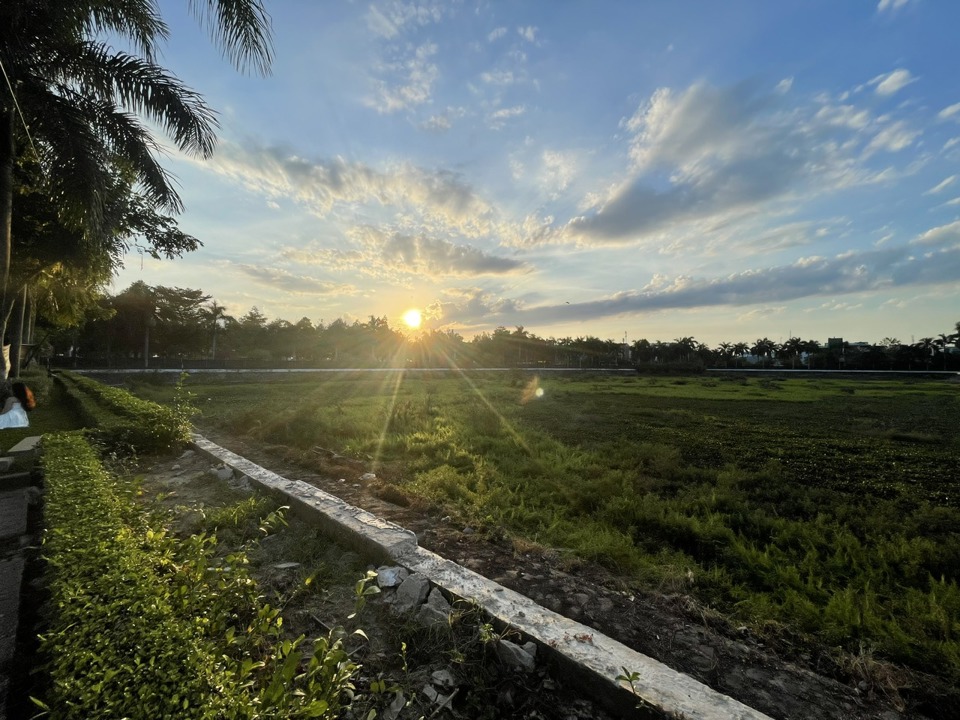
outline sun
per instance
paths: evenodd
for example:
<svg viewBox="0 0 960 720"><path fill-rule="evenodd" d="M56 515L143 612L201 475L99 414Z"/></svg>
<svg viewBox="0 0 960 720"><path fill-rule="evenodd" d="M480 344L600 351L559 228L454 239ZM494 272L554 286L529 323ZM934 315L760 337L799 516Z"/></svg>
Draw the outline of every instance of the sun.
<svg viewBox="0 0 960 720"><path fill-rule="evenodd" d="M422 322L422 313L417 309L408 309L403 315L403 321L409 328L414 329L419 328Z"/></svg>

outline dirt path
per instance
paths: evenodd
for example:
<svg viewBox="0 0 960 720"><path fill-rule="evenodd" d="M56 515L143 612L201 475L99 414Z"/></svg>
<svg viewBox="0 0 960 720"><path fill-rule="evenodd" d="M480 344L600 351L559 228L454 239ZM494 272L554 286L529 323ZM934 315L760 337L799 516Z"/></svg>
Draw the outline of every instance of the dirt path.
<svg viewBox="0 0 960 720"><path fill-rule="evenodd" d="M772 627L768 637L758 637L743 627L733 627L715 612L701 606L679 587L642 595L628 590L619 579L597 567L565 561L558 552L514 542L497 530L469 528L431 508L412 503L387 482L362 480L364 464L319 450L304 453L281 446L266 447L204 429L207 438L285 477L302 480L415 532L420 545L525 595L548 608L586 624L773 717L835 719L960 718L960 703L946 699L958 693L934 678L922 678L898 671L865 655L848 659L844 669L832 654L794 645L786 634Z"/></svg>

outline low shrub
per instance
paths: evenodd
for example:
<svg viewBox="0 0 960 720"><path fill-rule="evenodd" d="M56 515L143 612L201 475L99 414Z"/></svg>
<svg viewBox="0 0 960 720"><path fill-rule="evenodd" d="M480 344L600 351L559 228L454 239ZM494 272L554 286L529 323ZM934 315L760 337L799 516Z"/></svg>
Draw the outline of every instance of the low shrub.
<svg viewBox="0 0 960 720"><path fill-rule="evenodd" d="M40 641L48 680L46 693L35 701L51 718L162 717L245 720L254 718L337 717L352 696L356 665L350 660L335 632L314 641L312 653L304 652L304 637L289 639L282 637L280 611L264 603L247 571L245 553L220 554L215 537L201 534L179 541L136 505L130 486L108 473L82 433L61 433L46 436L42 456L47 486L47 529L44 544L50 594L47 629Z"/></svg>
<svg viewBox="0 0 960 720"><path fill-rule="evenodd" d="M190 403L190 396L180 382L171 407L141 399L120 388L109 386L69 372L61 372L57 377L84 422L89 425L88 434L95 440L111 449L132 449L140 453L152 453L166 451L181 445L190 440L190 419L195 412Z"/></svg>

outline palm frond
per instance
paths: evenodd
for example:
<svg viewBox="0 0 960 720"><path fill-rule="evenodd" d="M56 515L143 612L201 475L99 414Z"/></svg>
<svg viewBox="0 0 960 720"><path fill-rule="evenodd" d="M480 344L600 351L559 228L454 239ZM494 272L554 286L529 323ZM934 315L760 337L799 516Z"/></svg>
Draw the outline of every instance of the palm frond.
<svg viewBox="0 0 960 720"><path fill-rule="evenodd" d="M244 71L252 67L259 75L269 75L273 58L271 20L260 0L190 0L189 7L202 27L206 28L224 56L239 70Z"/></svg>

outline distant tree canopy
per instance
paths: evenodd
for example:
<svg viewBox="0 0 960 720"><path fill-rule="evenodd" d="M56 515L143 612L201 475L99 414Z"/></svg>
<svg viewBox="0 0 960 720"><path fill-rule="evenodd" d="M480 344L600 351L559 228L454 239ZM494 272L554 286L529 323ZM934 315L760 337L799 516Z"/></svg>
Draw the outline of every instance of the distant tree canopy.
<svg viewBox="0 0 960 720"><path fill-rule="evenodd" d="M366 321L337 319L327 324L303 317L294 323L283 319L269 320L257 306L238 318L228 315L222 305L199 290L153 286L138 281L119 294L90 303L88 319L65 330L49 325L51 352L62 363L84 363L92 366L169 367L183 366L242 367L501 367L636 368L653 372L697 372L709 367L730 369L752 367L802 369L923 370L960 369L960 333L944 334L907 345L888 337L876 345L852 344L840 340L827 345L793 336L781 344L764 337L751 342L722 342L714 348L689 336L667 341L640 339L630 344L589 335L546 339L521 326L481 333L468 341L454 330L424 329L408 335L391 327L386 317L369 316Z"/></svg>

